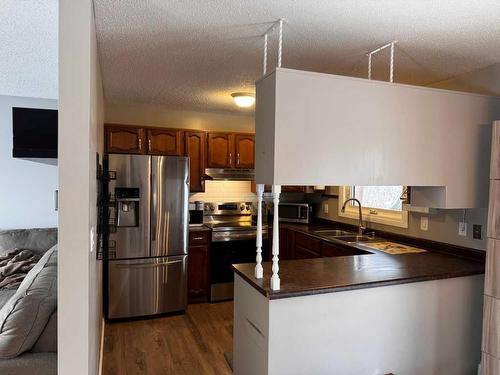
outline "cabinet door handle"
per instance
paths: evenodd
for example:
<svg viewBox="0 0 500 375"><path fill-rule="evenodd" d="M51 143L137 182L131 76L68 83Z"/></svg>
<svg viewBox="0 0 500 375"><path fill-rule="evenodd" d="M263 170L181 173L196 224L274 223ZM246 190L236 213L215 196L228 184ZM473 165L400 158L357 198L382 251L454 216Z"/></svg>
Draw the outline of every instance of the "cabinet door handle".
<svg viewBox="0 0 500 375"><path fill-rule="evenodd" d="M232 165L232 154L230 151L229 156L229 164Z"/></svg>
<svg viewBox="0 0 500 375"><path fill-rule="evenodd" d="M151 151L152 146L151 139L150 137L148 140L148 150Z"/></svg>
<svg viewBox="0 0 500 375"><path fill-rule="evenodd" d="M138 141L139 148L141 151L142 147L142 140L140 137Z"/></svg>
<svg viewBox="0 0 500 375"><path fill-rule="evenodd" d="M241 164L240 163L240 154L238 151L237 156L237 165Z"/></svg>
<svg viewBox="0 0 500 375"><path fill-rule="evenodd" d="M202 237L194 237L191 239L196 240L202 240L205 238L201 236Z"/></svg>

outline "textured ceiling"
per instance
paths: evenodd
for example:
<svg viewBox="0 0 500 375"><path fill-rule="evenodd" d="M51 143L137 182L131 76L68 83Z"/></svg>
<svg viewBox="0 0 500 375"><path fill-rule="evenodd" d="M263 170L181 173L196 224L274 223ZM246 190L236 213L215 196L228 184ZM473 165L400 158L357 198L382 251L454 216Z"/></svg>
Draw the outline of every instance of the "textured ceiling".
<svg viewBox="0 0 500 375"><path fill-rule="evenodd" d="M276 19L285 17L283 48L283 67L356 76L366 76L367 59L365 53L392 40L398 40L395 57L395 81L423 85L442 80L490 65L500 61L500 1L429 0L300 0L211 0L185 1L163 0L138 1L134 0L95 0L96 21L106 99L109 103L127 103L136 102L160 104L178 108L237 111L231 101L230 92L254 90L254 83L262 74L263 34ZM384 52L374 58L374 79L386 79L388 72L388 53ZM269 41L269 69L276 64L277 38L274 32Z"/></svg>
<svg viewBox="0 0 500 375"><path fill-rule="evenodd" d="M0 95L21 96L49 98L58 98L58 0L0 0Z"/></svg>

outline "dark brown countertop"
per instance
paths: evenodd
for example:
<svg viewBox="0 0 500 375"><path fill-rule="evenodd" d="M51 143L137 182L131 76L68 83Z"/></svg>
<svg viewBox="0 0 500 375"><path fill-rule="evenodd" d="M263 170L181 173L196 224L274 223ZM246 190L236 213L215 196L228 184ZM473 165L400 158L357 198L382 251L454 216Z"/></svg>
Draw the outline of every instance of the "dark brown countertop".
<svg viewBox="0 0 500 375"><path fill-rule="evenodd" d="M233 265L233 270L262 294L270 299L275 299L359 289L423 281L466 276L484 273L484 256L477 261L472 258L451 255L422 246L428 252L395 255L391 255L372 249L368 249L362 245L349 243L348 246L370 251L374 254L338 257L280 261L279 266L279 273L281 284L279 292L270 290L271 262L263 262L264 274L263 279L255 279L254 274L255 264L241 264ZM317 235L312 231L322 228L332 229L334 226L303 225L285 224L288 228L314 236L324 241L336 242ZM346 246L345 242L341 243Z"/></svg>
<svg viewBox="0 0 500 375"><path fill-rule="evenodd" d="M189 230L189 232L195 232L206 231L210 231L212 230L208 227L202 224L190 224L188 228Z"/></svg>

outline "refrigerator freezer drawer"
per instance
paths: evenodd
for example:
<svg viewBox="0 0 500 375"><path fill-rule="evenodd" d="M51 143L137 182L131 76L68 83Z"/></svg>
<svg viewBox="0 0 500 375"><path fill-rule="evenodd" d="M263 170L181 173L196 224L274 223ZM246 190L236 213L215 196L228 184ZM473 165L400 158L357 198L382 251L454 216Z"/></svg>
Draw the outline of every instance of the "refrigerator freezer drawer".
<svg viewBox="0 0 500 375"><path fill-rule="evenodd" d="M187 303L187 256L126 260L113 260L108 262L108 319L139 317L185 310Z"/></svg>

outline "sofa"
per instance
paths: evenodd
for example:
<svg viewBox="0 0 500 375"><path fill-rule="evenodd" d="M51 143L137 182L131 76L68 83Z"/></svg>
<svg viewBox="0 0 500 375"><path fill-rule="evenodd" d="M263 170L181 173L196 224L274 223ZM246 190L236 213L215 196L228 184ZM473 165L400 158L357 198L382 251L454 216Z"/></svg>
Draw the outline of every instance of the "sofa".
<svg viewBox="0 0 500 375"><path fill-rule="evenodd" d="M5 375L50 375L57 374L57 245L57 229L51 228L49 229L36 229L4 230L0 231L0 253L12 248L27 249L40 255L41 259L28 274L22 284L17 289L0 289L0 357L9 359L0 359L0 374ZM36 295L28 297L39 298L35 308L33 302L22 310L14 312L18 319L10 319L9 324L2 320L2 308L10 304L14 307L10 310L19 309L21 299L32 294ZM22 338L2 337L11 333L18 334L17 329L26 330L26 327L11 327L21 321L30 323L24 324L30 326L31 339ZM14 341L18 348L12 354L2 346L10 345ZM48 277L41 281L38 275L31 276L33 270L41 274L44 270ZM20 289L32 287L35 283L38 288L33 292ZM47 293L46 289L50 289L50 299L42 294ZM37 315L38 322L31 321L32 315ZM13 302L16 298L16 292L19 296L18 300ZM35 270L39 266L42 270ZM38 315L43 315L39 320ZM41 299L44 303L38 303ZM22 352L19 356L16 352ZM38 330L34 329L38 325Z"/></svg>

